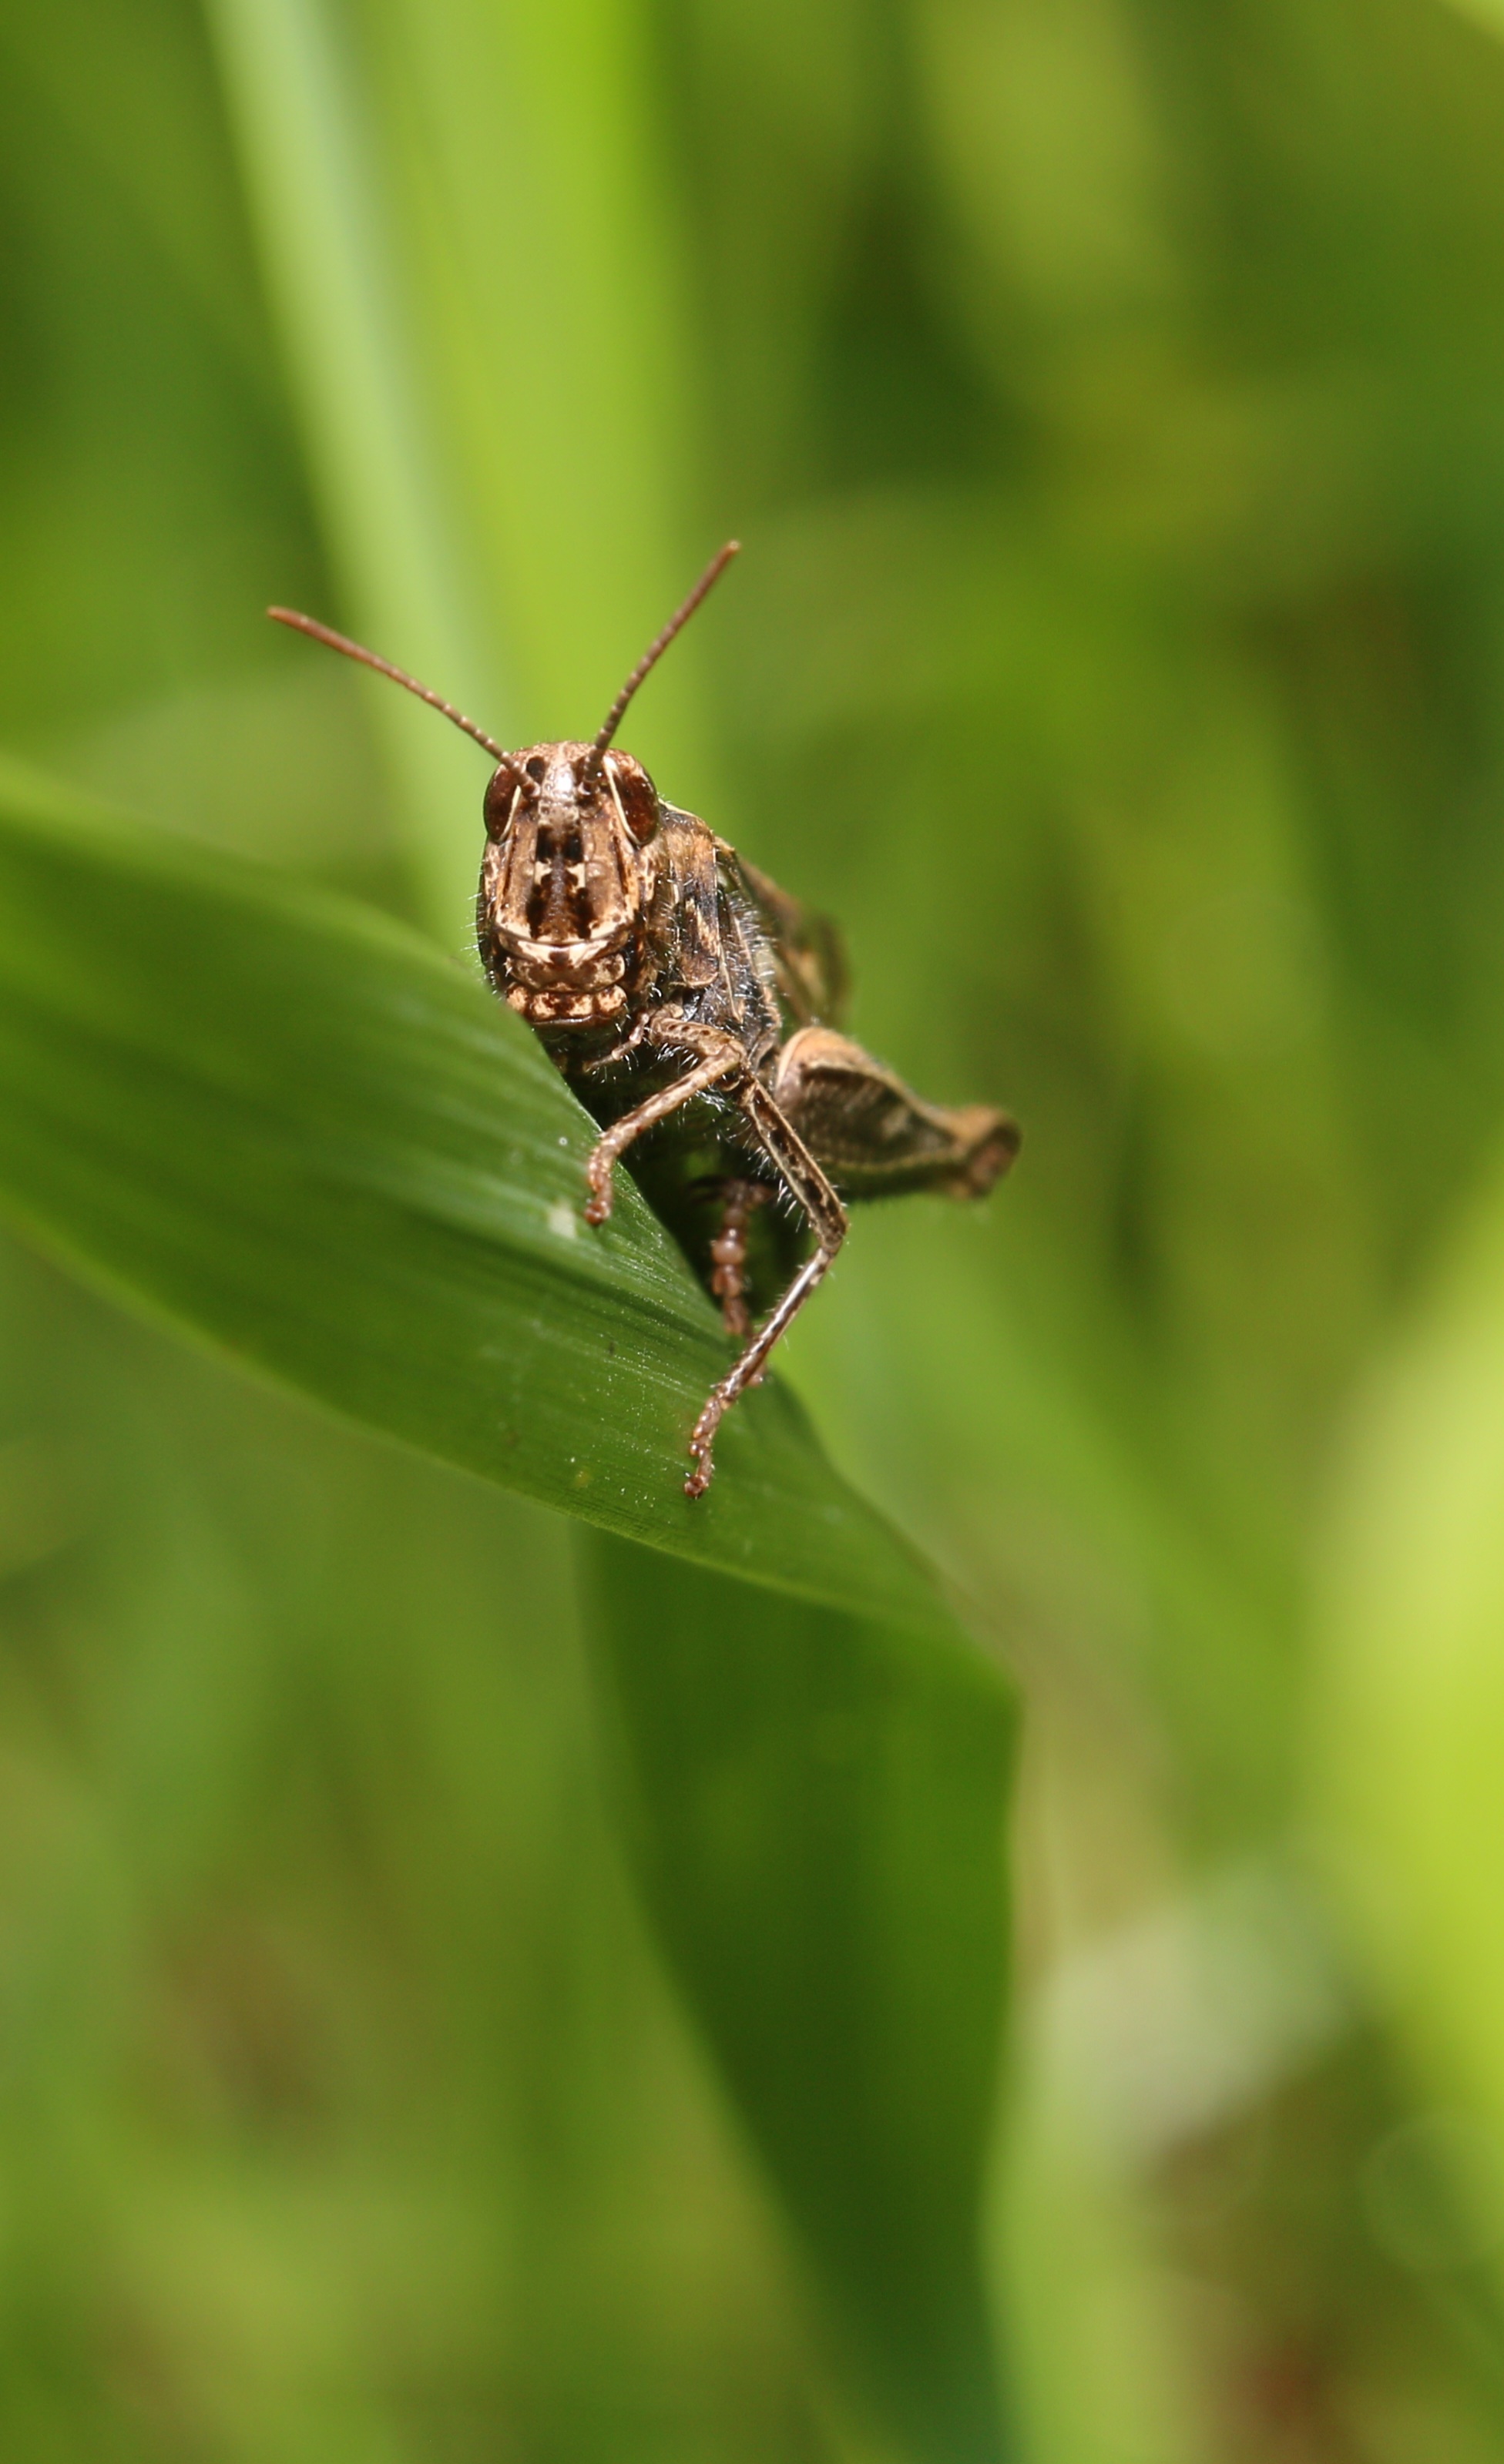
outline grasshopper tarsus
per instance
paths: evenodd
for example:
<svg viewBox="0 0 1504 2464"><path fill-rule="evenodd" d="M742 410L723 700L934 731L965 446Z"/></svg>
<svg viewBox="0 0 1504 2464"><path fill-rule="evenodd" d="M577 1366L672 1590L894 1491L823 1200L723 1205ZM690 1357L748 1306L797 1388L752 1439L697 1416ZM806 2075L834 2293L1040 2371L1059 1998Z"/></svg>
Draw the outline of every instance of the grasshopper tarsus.
<svg viewBox="0 0 1504 2464"><path fill-rule="evenodd" d="M603 1138L598 1140L586 1162L586 1173L588 1194L582 1208L583 1221L594 1229L610 1218L614 1205L614 1171L616 1156L615 1149Z"/></svg>
<svg viewBox="0 0 1504 2464"><path fill-rule="evenodd" d="M509 752L417 679L313 620L280 608L271 614L385 674L439 710L497 759L483 801L486 840L477 902L479 956L493 988L538 1034L602 1131L587 1164L584 1221L597 1227L612 1213L615 1164L641 1139L632 1168L719 1304L741 1355L708 1396L691 1436L686 1495L702 1496L714 1474L713 1441L727 1410L763 1375L769 1353L829 1269L848 1231L847 1202L917 1188L979 1197L1007 1169L1019 1145L1016 1125L991 1107L933 1108L837 1028L846 974L838 935L690 814L664 802L643 767L612 743L635 690L736 552L724 547L622 688L594 741L543 742ZM805 1219L803 1234L771 1204L787 1197ZM719 1213L705 1221L705 1192Z"/></svg>
<svg viewBox="0 0 1504 2464"><path fill-rule="evenodd" d="M688 1451L696 1466L683 1483L685 1497L696 1499L704 1495L715 1475L714 1441L720 1420L734 1397L726 1393L726 1380L713 1389L697 1419L691 1436Z"/></svg>

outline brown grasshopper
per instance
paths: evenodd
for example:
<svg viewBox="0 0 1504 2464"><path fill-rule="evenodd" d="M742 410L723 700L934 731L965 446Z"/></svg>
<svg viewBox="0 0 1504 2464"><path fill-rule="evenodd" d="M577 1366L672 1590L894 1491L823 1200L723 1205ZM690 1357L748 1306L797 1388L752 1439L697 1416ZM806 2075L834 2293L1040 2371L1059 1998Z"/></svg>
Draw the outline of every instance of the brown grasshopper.
<svg viewBox="0 0 1504 2464"><path fill-rule="evenodd" d="M726 1410L762 1376L769 1353L831 1265L849 1228L845 1202L925 1188L962 1198L984 1194L1014 1158L1021 1133L1006 1113L981 1105L947 1111L927 1105L838 1028L845 977L837 935L691 814L664 802L640 763L611 744L635 692L739 549L728 542L630 674L594 738L505 750L453 706L388 662L303 614L274 606L268 614L402 684L477 741L497 763L483 799L486 839L477 901L478 954L492 987L535 1031L602 1132L588 1160L586 1221L598 1225L611 1213L614 1166L631 1149L633 1175L716 1299L741 1353L707 1397L690 1438L686 1494L697 1498L712 1480L714 1436Z"/></svg>

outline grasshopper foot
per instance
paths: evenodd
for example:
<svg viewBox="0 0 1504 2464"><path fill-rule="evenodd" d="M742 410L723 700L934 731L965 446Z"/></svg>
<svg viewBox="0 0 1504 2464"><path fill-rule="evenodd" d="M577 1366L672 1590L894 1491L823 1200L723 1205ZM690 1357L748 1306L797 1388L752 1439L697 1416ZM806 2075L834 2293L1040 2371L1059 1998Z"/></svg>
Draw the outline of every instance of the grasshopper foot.
<svg viewBox="0 0 1504 2464"><path fill-rule="evenodd" d="M711 1393L697 1419L690 1440L688 1451L695 1463L695 1468L684 1482L684 1492L691 1500L702 1496L709 1487L715 1469L713 1452L715 1436L720 1420L733 1397L718 1386Z"/></svg>
<svg viewBox="0 0 1504 2464"><path fill-rule="evenodd" d="M612 1179L616 1155L602 1141L591 1154L586 1166L589 1195L583 1210L584 1221L596 1228L606 1221L613 1211L613 1194Z"/></svg>

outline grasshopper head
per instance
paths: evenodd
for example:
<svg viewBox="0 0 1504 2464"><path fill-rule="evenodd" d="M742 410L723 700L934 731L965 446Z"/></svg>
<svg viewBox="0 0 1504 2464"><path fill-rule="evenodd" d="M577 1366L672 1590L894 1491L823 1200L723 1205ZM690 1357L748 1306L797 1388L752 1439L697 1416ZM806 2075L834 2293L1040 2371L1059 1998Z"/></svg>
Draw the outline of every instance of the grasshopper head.
<svg viewBox="0 0 1504 2464"><path fill-rule="evenodd" d="M608 1027L626 1012L637 965L644 954L644 923L658 878L653 845L662 813L654 787L640 764L613 747L613 738L633 695L740 549L730 540L708 564L694 588L630 671L592 742L542 743L501 758L486 796L487 845L478 901L479 946L493 984L507 1001L540 1030Z"/></svg>
<svg viewBox="0 0 1504 2464"><path fill-rule="evenodd" d="M628 755L581 742L537 744L508 756L493 776L484 799L487 838L477 906L480 950L493 985L511 1006L539 1028L588 1029L609 1024L625 1012L644 918L656 875L651 846L660 819L657 794L645 769Z"/></svg>

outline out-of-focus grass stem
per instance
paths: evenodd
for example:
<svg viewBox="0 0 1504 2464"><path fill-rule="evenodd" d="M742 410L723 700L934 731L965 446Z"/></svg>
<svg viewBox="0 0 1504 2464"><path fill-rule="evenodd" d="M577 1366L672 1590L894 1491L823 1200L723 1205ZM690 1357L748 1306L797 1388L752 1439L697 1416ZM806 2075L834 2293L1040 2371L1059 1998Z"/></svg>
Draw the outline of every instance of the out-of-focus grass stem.
<svg viewBox="0 0 1504 2464"><path fill-rule="evenodd" d="M479 713L494 733L510 724L466 594L411 370L414 362L357 87L357 67L321 0L210 0L210 11L273 299L345 619L381 648ZM396 780L422 913L447 941L455 940L473 886L476 848L464 818L476 810L483 779L475 752L397 693L373 688L372 706Z"/></svg>

